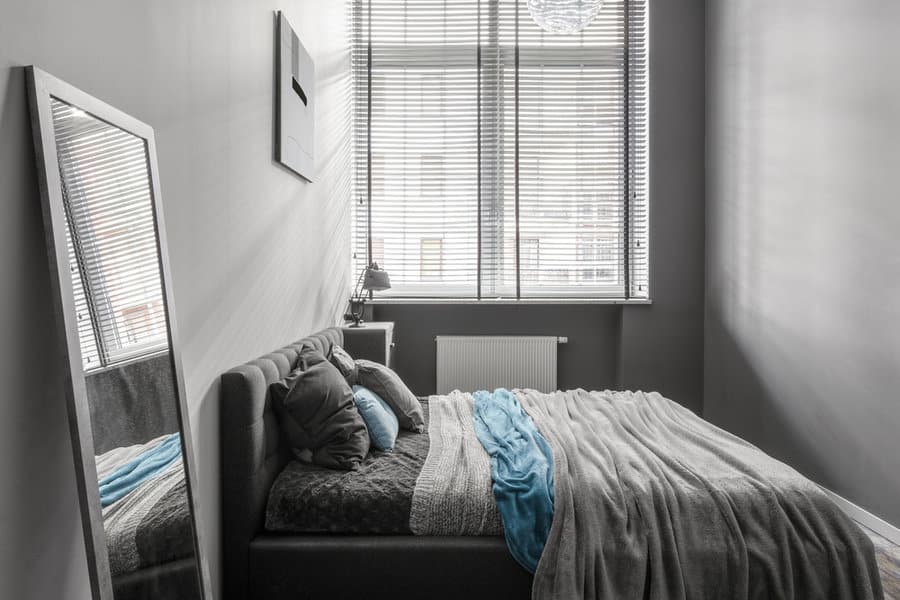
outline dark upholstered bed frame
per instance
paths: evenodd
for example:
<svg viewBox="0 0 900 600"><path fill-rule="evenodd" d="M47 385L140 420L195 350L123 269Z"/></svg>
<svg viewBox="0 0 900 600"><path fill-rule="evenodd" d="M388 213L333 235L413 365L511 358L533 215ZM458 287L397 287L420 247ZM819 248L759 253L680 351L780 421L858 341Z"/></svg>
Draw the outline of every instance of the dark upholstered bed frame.
<svg viewBox="0 0 900 600"><path fill-rule="evenodd" d="M290 458L268 397L268 385L287 375L296 364L299 349L306 344L327 353L332 344L345 345L341 328L330 328L223 374L221 394L221 433L223 528L223 588L225 600L265 599L274 600L364 598L368 600L413 598L446 599L528 599L531 592L531 576L513 560L502 537L455 537L276 534L264 531L265 512L269 489ZM349 339L346 350L356 357Z"/></svg>

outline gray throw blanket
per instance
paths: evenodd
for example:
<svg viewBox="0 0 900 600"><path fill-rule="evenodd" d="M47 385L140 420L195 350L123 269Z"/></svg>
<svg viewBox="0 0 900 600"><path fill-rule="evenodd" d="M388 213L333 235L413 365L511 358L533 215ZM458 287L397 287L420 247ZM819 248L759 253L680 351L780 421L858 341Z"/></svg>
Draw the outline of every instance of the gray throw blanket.
<svg viewBox="0 0 900 600"><path fill-rule="evenodd" d="M552 448L554 463L555 511L551 530L534 578L533 599L750 599L875 599L883 596L871 541L815 484L746 442L711 425L689 411L655 393L576 391L550 393L520 392L518 398Z"/></svg>
<svg viewBox="0 0 900 600"><path fill-rule="evenodd" d="M477 438L474 427L474 400L471 394L456 391L446 396L431 396L428 403L429 409L428 432L430 444L427 458L415 486L410 514L410 528L415 535L502 535L502 525L492 491L490 458Z"/></svg>

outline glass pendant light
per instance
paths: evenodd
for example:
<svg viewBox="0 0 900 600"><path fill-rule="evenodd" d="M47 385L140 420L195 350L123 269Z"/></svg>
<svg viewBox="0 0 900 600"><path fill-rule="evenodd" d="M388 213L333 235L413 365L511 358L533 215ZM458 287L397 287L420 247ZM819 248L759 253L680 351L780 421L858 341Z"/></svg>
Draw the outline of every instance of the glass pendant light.
<svg viewBox="0 0 900 600"><path fill-rule="evenodd" d="M532 17L540 28L550 33L567 35L580 32L590 24L602 8L603 0L527 0L528 9Z"/></svg>

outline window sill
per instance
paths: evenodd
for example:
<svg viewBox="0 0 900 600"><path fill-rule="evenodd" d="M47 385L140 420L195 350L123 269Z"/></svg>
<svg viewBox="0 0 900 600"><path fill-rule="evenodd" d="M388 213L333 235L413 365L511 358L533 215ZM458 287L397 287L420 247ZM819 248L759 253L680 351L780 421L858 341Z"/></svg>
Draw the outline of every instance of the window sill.
<svg viewBox="0 0 900 600"><path fill-rule="evenodd" d="M451 298L380 297L365 300L367 304L382 305L401 305L405 304L426 305L557 305L652 305L652 299L583 298L537 298L515 299L511 298L485 299L480 300L472 298Z"/></svg>

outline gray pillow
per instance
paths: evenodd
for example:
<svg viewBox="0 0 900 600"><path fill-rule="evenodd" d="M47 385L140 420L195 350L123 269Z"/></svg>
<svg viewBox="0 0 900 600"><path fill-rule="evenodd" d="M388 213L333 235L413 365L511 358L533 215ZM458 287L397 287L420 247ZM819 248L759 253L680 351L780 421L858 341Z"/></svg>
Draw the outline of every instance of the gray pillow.
<svg viewBox="0 0 900 600"><path fill-rule="evenodd" d="M339 370L351 386L357 384L357 367L353 358L340 346L335 344L332 348L329 357L330 362Z"/></svg>
<svg viewBox="0 0 900 600"><path fill-rule="evenodd" d="M312 451L312 462L324 467L347 470L355 470L367 455L370 447L370 439L365 424L354 403L352 390L340 372L319 352L310 348L303 348L297 368L283 380L273 383L270 387L271 398L283 432L295 453L307 450Z"/></svg>
<svg viewBox="0 0 900 600"><path fill-rule="evenodd" d="M360 359L356 361L358 385L368 388L384 400L391 408L397 417L400 427L412 431L420 432L424 431L424 418L422 408L416 397L393 370L381 364L367 360Z"/></svg>

